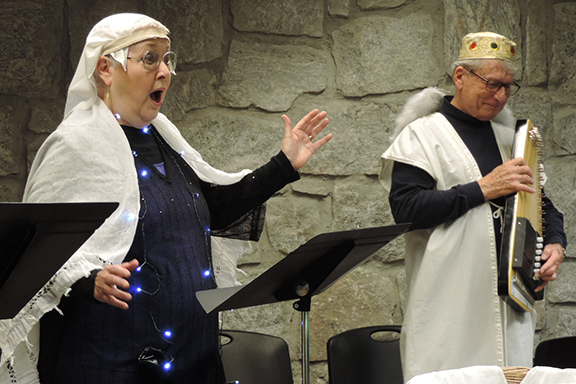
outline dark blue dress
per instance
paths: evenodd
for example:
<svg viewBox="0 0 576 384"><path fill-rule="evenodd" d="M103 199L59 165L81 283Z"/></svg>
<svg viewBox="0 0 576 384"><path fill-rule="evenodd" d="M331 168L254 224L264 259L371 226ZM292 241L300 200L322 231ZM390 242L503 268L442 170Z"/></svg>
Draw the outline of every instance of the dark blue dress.
<svg viewBox="0 0 576 384"><path fill-rule="evenodd" d="M232 187L215 187L199 180L194 172L176 152L169 148L153 128L148 133L132 128L125 128L133 149L141 140L156 143L161 152L148 154L143 146L142 153L135 152L135 163L139 176L141 207L136 235L125 260L139 259L140 267L130 278L132 300L127 311L91 300L71 297L63 300L60 307L66 316L45 316L41 324L42 330L40 368L42 382L127 384L132 383L223 383L224 379L219 352L218 321L217 314L207 315L195 297L195 291L216 288L211 262L210 236L212 223L222 228L241 219L244 214L257 207L286 183L299 177L282 152L269 163ZM158 153L162 153L162 166L156 165ZM211 217L211 207L215 211L214 222ZM261 183L265 188L257 188Z"/></svg>

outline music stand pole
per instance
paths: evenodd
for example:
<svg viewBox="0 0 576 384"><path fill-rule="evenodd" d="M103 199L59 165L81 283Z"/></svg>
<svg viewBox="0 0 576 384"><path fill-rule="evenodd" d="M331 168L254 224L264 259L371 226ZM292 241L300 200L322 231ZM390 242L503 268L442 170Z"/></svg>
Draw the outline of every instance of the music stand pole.
<svg viewBox="0 0 576 384"><path fill-rule="evenodd" d="M310 368L309 345L309 311L301 311L302 327L301 331L302 335L302 346L303 350L302 359L302 378L304 384L310 384Z"/></svg>
<svg viewBox="0 0 576 384"><path fill-rule="evenodd" d="M309 283L302 281L296 285L296 294L301 297L299 301L295 302L293 306L296 310L301 312L301 339L302 361L302 380L303 384L310 384L310 357L309 352L310 348L309 335L309 318L311 303L311 296L309 293Z"/></svg>

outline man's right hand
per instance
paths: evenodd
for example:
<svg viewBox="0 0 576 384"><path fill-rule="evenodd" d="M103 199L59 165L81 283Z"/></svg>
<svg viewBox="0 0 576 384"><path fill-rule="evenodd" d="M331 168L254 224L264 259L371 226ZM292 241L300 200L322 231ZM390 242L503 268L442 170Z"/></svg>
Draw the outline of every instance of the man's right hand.
<svg viewBox="0 0 576 384"><path fill-rule="evenodd" d="M536 193L535 189L530 186L534 184L532 176L532 172L530 168L526 163L523 158L514 158L497 167L491 172L478 181L486 201L517 192L522 191L530 193Z"/></svg>

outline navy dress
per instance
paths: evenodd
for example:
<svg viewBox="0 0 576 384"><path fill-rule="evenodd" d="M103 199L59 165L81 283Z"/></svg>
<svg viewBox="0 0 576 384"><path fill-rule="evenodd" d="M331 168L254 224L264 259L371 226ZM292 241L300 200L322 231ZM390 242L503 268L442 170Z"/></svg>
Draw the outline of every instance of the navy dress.
<svg viewBox="0 0 576 384"><path fill-rule="evenodd" d="M40 369L42 383L191 383L222 384L224 379L219 352L218 321L217 314L207 315L195 297L195 291L216 288L211 261L210 237L213 223L219 230L239 220L248 212L258 207L276 191L289 182L297 179L298 175L282 153L273 158L269 163L233 186L217 187L202 182L180 156L165 143L152 127L148 132L131 128L124 128L134 151L135 164L139 177L141 207L136 235L125 260L138 259L140 266L130 279L132 299L129 310L125 311L106 304L75 297L65 298L60 305L65 317L52 314L42 319ZM210 208L216 212L213 221Z"/></svg>

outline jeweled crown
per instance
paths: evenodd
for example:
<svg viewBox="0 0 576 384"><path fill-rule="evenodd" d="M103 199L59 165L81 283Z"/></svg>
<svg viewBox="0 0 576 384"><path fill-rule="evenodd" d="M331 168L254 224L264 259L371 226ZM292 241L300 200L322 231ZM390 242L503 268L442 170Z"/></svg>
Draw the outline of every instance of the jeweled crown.
<svg viewBox="0 0 576 384"><path fill-rule="evenodd" d="M460 51L459 60L468 59L499 59L514 62L516 50L516 44L512 41L501 35L490 32L479 32L477 33L471 33L465 36L462 41L462 47Z"/></svg>

